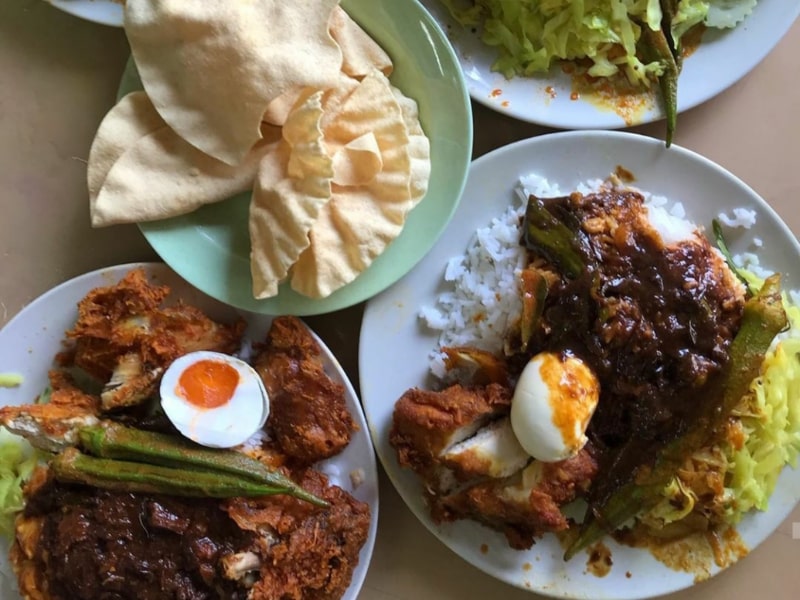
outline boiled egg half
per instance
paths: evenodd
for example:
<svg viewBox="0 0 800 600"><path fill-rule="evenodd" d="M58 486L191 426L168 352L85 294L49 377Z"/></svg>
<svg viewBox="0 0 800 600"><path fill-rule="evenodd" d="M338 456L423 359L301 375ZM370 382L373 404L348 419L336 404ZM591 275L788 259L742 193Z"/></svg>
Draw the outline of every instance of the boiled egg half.
<svg viewBox="0 0 800 600"><path fill-rule="evenodd" d="M161 406L169 419L182 435L202 445L218 448L227 448L241 444L262 428L269 414L269 398L261 379L253 368L244 361L229 355L207 351L199 351L187 354L174 361L164 373L160 386Z"/></svg>
<svg viewBox="0 0 800 600"><path fill-rule="evenodd" d="M598 403L600 388L597 378L591 369L580 359L571 355L543 351L532 358L521 373L513 394L510 418L513 431L521 446L535 459L546 462L552 462L564 460L578 453L587 442L586 429Z"/></svg>

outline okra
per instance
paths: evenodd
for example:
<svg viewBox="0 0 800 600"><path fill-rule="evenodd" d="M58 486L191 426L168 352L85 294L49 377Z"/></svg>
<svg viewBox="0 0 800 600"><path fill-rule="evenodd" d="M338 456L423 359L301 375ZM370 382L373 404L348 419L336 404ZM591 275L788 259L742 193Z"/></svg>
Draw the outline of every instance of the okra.
<svg viewBox="0 0 800 600"><path fill-rule="evenodd" d="M155 465L93 457L82 453L74 447L70 447L54 457L49 464L50 469L56 479L68 483L81 484L108 490L202 498L254 497L287 493L284 488L260 483L247 479L217 472L170 468Z"/></svg>
<svg viewBox="0 0 800 600"><path fill-rule="evenodd" d="M661 499L660 493L669 482L685 458L709 442L725 423L734 409L749 390L751 383L759 374L764 358L777 334L787 327L787 318L783 305L780 288L780 276L776 274L767 278L760 291L745 303L740 327L732 342L726 367L709 392L709 401L686 433L663 449L652 469L636 480L625 484L606 498L589 506L578 537L566 551L564 559L569 560L575 554L653 506Z"/></svg>
<svg viewBox="0 0 800 600"><path fill-rule="evenodd" d="M107 422L100 425L82 428L79 433L80 446L95 457L148 464L180 469L193 469L198 472L203 470L226 474L281 490L277 493L287 494L318 506L327 506L327 502L310 493L281 473L271 469L261 462L237 451L205 448L184 438L127 427L117 423Z"/></svg>
<svg viewBox="0 0 800 600"><path fill-rule="evenodd" d="M677 122L677 91L679 71L680 70L666 35L663 30L654 31L645 24L641 27L640 50L644 59L648 62L660 61L664 68L664 72L659 76L658 80L667 127L665 139L667 148L671 145Z"/></svg>

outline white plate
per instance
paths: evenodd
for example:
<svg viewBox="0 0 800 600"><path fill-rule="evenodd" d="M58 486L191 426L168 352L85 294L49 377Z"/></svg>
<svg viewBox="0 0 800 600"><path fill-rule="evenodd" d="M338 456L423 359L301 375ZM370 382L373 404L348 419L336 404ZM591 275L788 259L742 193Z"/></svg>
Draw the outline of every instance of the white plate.
<svg viewBox="0 0 800 600"><path fill-rule="evenodd" d="M123 5L121 1L115 2L111 0L46 0L55 7L68 13L86 20L109 26L121 27L123 22Z"/></svg>
<svg viewBox="0 0 800 600"><path fill-rule="evenodd" d="M502 213L510 203L518 176L534 171L548 178L565 192L582 180L605 177L621 164L635 175L640 188L684 203L690 219L707 227L720 212L741 206L757 210L758 222L751 230L728 230L726 238L735 253L748 250L756 236L765 242L759 252L761 263L786 274L785 285L790 288L800 288L800 245L785 224L752 189L714 163L680 147L665 148L660 140L628 133L598 131L594 132L564 132L527 139L499 149L473 162L462 201L445 233L422 262L398 283L368 302L362 324L359 361L362 401L378 455L400 495L423 524L454 552L483 571L510 584L550 596L570 598L643 598L670 592L693 585L694 575L675 572L658 562L645 550L631 549L606 541L613 554L613 569L604 579L586 572L586 556L581 554L568 563L562 561L563 549L553 535L546 536L529 551L515 551L508 546L504 536L474 522L462 521L436 526L428 516L419 479L409 470L400 469L388 440L394 403L409 387L429 385L428 356L437 343L437 335L422 324L417 315L420 306L432 306L444 287L442 277L447 260L463 253L474 231ZM747 516L738 529L748 549L756 548L786 517L800 498L800 470L784 469L767 512Z"/></svg>
<svg viewBox="0 0 800 600"><path fill-rule="evenodd" d="M47 385L47 370L52 367L55 354L60 350L64 332L73 325L77 316L76 303L94 288L113 284L134 267L144 266L151 279L171 287L171 300L181 299L203 310L214 319L229 321L241 315L247 322L246 338L255 341L264 340L272 317L240 311L218 302L191 287L161 262L117 266L88 273L59 285L35 300L10 321L0 332L0 371L18 373L24 377L24 383L18 388L0 389L0 404L11 405L30 403ZM370 506L371 518L368 538L361 550L359 562L343 600L356 600L367 572L375 541L378 519L378 473L373 448L358 398L342 367L324 343L314 334L321 347L326 372L345 387L347 407L360 428L342 453L318 464L317 468L326 474L330 480ZM0 597L4 600L20 600L8 560L8 541L0 538ZM364 482L354 489L349 474L356 469L363 469Z"/></svg>
<svg viewBox="0 0 800 600"><path fill-rule="evenodd" d="M462 27L454 20L440 0L421 0L446 31L462 65L469 91L473 99L493 109L518 119L558 128L573 129L616 128L651 122L662 118L663 114L657 101L649 100L647 108L631 113L628 122L610 108L606 101L601 108L584 94L581 99L571 100L572 78L555 66L549 74L537 77L507 79L490 69L495 59L495 51L481 42L476 34ZM780 40L800 13L800 3L786 0L760 0L752 14L733 30L707 30L699 48L685 60L679 81L678 111L685 111L715 96L735 83L757 65Z"/></svg>

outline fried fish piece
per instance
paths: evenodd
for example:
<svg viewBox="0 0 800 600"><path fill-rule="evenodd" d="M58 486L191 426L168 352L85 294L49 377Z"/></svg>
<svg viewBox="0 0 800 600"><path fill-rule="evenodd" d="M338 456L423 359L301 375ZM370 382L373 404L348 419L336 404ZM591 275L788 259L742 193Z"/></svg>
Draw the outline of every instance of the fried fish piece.
<svg viewBox="0 0 800 600"><path fill-rule="evenodd" d="M0 407L0 424L16 435L24 437L35 447L46 451L57 452L77 443L79 428L95 425L99 422L100 398L81 389L67 370L53 369L48 372L49 388L43 395L46 402L42 401L32 404Z"/></svg>

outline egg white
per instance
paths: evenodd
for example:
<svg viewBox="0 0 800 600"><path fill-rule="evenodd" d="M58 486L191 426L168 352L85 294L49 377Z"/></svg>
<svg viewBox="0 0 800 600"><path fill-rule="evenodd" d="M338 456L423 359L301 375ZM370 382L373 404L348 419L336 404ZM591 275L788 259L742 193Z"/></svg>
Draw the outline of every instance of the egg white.
<svg viewBox="0 0 800 600"><path fill-rule="evenodd" d="M554 462L567 459L578 453L587 441L585 431L599 399L599 385L596 378L587 365L575 357L560 357L551 353L540 353L533 357L522 371L514 391L510 415L512 428L520 444L533 458L545 462ZM550 368L557 368L561 370L559 379L571 375L577 375L574 379L587 383L586 389L579 390L589 402L587 419L584 411L568 410L571 420L566 426L572 432L566 436L556 424L553 407L558 403L574 403L574 395L549 385L542 376L541 370L546 361Z"/></svg>
<svg viewBox="0 0 800 600"><path fill-rule="evenodd" d="M269 414L269 397L261 379L252 367L240 359L220 353L205 351L188 353L174 361L165 372L160 385L161 405L166 415L181 434L199 444L217 448L228 448L242 444L264 426ZM239 375L239 380L232 397L227 403L215 408L203 408L190 403L176 392L181 374L190 366L202 360L209 360L226 363L235 369Z"/></svg>

